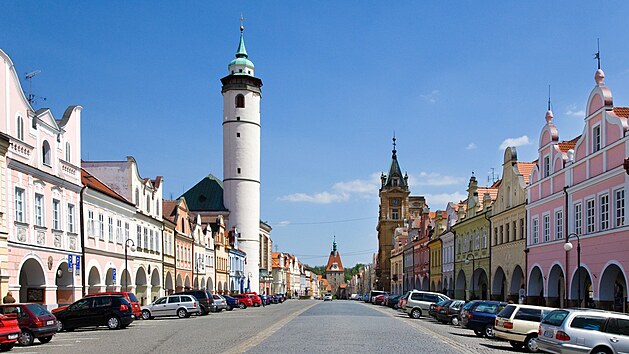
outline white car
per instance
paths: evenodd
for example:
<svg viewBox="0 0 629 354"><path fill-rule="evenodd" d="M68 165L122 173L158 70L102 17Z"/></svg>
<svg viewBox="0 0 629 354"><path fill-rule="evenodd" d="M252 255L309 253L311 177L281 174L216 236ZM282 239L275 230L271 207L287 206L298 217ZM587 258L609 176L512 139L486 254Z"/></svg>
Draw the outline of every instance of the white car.
<svg viewBox="0 0 629 354"><path fill-rule="evenodd" d="M332 294L329 293L324 296L324 301L332 301L333 299Z"/></svg>
<svg viewBox="0 0 629 354"><path fill-rule="evenodd" d="M428 314L429 310L430 304L439 302L445 300L450 300L450 298L445 295L438 293L424 291L412 290L409 295L408 300L404 308L409 317L416 319L420 318L423 314Z"/></svg>
<svg viewBox="0 0 629 354"><path fill-rule="evenodd" d="M172 295L157 299L155 302L141 307L142 309L142 319L147 320L155 317L168 316L176 316L180 318L184 318L188 317L192 314L200 314L201 312L199 303L195 297L191 295Z"/></svg>

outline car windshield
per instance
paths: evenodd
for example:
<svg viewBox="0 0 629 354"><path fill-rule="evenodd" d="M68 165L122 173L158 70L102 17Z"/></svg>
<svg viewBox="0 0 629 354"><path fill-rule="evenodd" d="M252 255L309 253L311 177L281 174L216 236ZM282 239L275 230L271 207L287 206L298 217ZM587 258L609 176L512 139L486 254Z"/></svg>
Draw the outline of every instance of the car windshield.
<svg viewBox="0 0 629 354"><path fill-rule="evenodd" d="M30 304L26 307L37 317L50 315L50 313L46 308L39 304Z"/></svg>
<svg viewBox="0 0 629 354"><path fill-rule="evenodd" d="M129 301L132 302L139 302L137 298L134 293L127 293L129 298Z"/></svg>
<svg viewBox="0 0 629 354"><path fill-rule="evenodd" d="M568 311L562 310L556 310L551 312L546 316L544 318L541 322L542 324L546 324L554 326L561 326L569 313Z"/></svg>
<svg viewBox="0 0 629 354"><path fill-rule="evenodd" d="M499 312L497 316L499 317L506 318L510 318L517 307L514 305L507 305L503 310Z"/></svg>

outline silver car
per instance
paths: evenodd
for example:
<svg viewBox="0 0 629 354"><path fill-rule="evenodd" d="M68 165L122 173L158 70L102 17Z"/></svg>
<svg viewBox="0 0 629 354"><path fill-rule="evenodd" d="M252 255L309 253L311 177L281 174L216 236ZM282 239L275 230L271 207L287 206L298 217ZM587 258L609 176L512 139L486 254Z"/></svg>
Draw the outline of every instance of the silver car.
<svg viewBox="0 0 629 354"><path fill-rule="evenodd" d="M212 297L213 297L214 307L214 312L220 312L228 307L226 299L220 295L216 294L213 294Z"/></svg>
<svg viewBox="0 0 629 354"><path fill-rule="evenodd" d="M162 297L150 304L141 307L142 311L142 318L145 320L151 319L155 317L170 316L176 316L180 318L184 318L188 317L192 314L201 314L200 304L194 296L190 295L172 295L170 296Z"/></svg>
<svg viewBox="0 0 629 354"><path fill-rule="evenodd" d="M537 343L540 350L551 353L565 354L580 353L608 354L629 353L629 315L599 310L581 309L560 309L551 312L540 322Z"/></svg>

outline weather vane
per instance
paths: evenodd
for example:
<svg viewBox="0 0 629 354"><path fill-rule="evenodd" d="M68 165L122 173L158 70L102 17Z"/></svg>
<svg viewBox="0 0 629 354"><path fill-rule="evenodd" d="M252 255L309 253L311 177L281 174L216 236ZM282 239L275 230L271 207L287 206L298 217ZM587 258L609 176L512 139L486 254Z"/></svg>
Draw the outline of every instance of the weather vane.
<svg viewBox="0 0 629 354"><path fill-rule="evenodd" d="M240 30L241 32L244 31L244 21L245 19L241 11L240 22Z"/></svg>
<svg viewBox="0 0 629 354"><path fill-rule="evenodd" d="M548 111L552 110L551 109L551 86L549 83L548 88Z"/></svg>
<svg viewBox="0 0 629 354"><path fill-rule="evenodd" d="M597 61L598 67L598 69L601 69L600 52L600 45L599 38L597 38L597 51L594 55L594 59L598 60Z"/></svg>

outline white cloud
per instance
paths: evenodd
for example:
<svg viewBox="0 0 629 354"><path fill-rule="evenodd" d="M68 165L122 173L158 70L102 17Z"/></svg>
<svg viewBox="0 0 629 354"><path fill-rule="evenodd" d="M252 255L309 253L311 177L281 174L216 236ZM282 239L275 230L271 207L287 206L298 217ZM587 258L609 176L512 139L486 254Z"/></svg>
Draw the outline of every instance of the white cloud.
<svg viewBox="0 0 629 354"><path fill-rule="evenodd" d="M354 193L356 194L377 193L379 186L378 181L379 177L376 177L376 181L370 181L357 179L352 181L340 182L334 184L333 189L340 192Z"/></svg>
<svg viewBox="0 0 629 354"><path fill-rule="evenodd" d="M288 226L292 223L289 221L282 221L278 222L279 223L273 225L273 226L278 227L283 227Z"/></svg>
<svg viewBox="0 0 629 354"><path fill-rule="evenodd" d="M465 149L468 150L473 150L477 148L477 145L476 144L472 142L467 145Z"/></svg>
<svg viewBox="0 0 629 354"><path fill-rule="evenodd" d="M525 135L520 137L514 138L508 138L503 141L500 145L499 150L505 150L507 147L512 146L514 147L526 145L530 144L529 137Z"/></svg>
<svg viewBox="0 0 629 354"><path fill-rule="evenodd" d="M350 199L350 195L347 193L336 193L322 192L320 193L315 193L311 195L303 193L295 193L280 197L279 200L283 201L298 202L306 202L320 204L327 204L346 201Z"/></svg>
<svg viewBox="0 0 629 354"><path fill-rule="evenodd" d="M380 184L380 173L374 173L367 180L357 179L349 181L344 181L335 183L332 188L332 191L326 191L312 194L302 193L295 193L279 197L278 199L282 201L297 202L303 202L321 204L339 203L347 201L354 197L366 198L373 197L377 197L378 191Z"/></svg>
<svg viewBox="0 0 629 354"><path fill-rule="evenodd" d="M454 185L459 184L465 182L465 178L461 177L442 175L438 173L434 172L421 172L417 175L409 175L409 186L443 186Z"/></svg>
<svg viewBox="0 0 629 354"><path fill-rule="evenodd" d="M452 202L456 203L467 198L467 195L459 192L452 193L429 194L425 194L426 201L430 207L431 211L441 210L445 210L446 206L447 206L448 202Z"/></svg>
<svg viewBox="0 0 629 354"><path fill-rule="evenodd" d="M577 106L574 104L568 107L564 115L576 117L581 117L581 118L585 117L585 111L583 110L577 110Z"/></svg>
<svg viewBox="0 0 629 354"><path fill-rule="evenodd" d="M440 93L439 90L434 89L431 93L427 94L421 94L420 97L425 100L431 103L435 103Z"/></svg>

